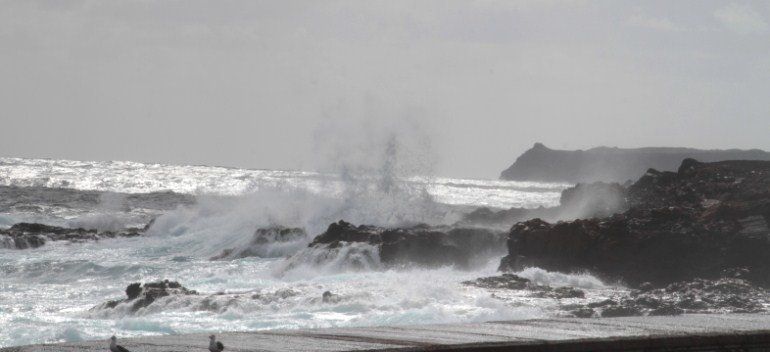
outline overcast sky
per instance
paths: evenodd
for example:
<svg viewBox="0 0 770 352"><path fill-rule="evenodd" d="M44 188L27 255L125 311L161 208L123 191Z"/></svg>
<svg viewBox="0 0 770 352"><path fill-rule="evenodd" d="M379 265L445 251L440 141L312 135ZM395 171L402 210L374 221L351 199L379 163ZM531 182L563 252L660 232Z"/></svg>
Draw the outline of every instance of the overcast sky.
<svg viewBox="0 0 770 352"><path fill-rule="evenodd" d="M668 146L770 149L770 1L308 1L234 1L222 0L48 1L0 1L0 155L95 160L127 160L282 169L319 169L339 155L365 156L378 153L371 141L387 140L415 154L436 175L494 178L537 140L553 148Z"/></svg>

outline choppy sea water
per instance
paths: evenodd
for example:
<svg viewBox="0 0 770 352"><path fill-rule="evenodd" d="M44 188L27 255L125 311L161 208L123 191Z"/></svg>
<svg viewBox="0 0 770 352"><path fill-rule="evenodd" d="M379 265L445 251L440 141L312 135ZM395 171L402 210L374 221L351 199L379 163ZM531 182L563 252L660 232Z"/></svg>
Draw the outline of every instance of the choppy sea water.
<svg viewBox="0 0 770 352"><path fill-rule="evenodd" d="M303 227L313 237L339 218L358 224L393 226L416 223L453 224L464 211L480 206L503 208L557 206L560 192L569 185L540 183L422 177L390 179L373 175L341 175L294 171L249 170L217 167L164 165L129 162L89 162L58 160L0 158L0 228L24 220L54 225L106 229L142 226L155 217L156 221L145 236L84 243L51 242L35 250L0 250L0 346L106 338L113 334L128 336L197 332L316 327L421 324L554 317L569 300L530 297L524 293L490 291L460 284L464 281L495 274L501 257L491 257L486 265L470 271L451 268L425 269L420 268L386 269L375 262L365 269L349 267L343 257L324 266L299 265L286 270L286 259L297 248L282 248L276 257L212 261L208 259L226 249L247 245L256 228L277 225ZM202 294L197 297L167 297L138 312L91 309L109 300L122 298L129 282L173 279ZM553 286L569 285L585 289L589 297L599 299L618 289L587 275L567 275L530 268L519 275ZM323 291L331 291L339 298L332 303L320 300Z"/></svg>

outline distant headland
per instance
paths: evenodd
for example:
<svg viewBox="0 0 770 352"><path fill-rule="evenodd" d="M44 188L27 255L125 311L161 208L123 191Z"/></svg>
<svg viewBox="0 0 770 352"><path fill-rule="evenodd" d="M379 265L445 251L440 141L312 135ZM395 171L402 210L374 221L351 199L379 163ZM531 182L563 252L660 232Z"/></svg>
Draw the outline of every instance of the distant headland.
<svg viewBox="0 0 770 352"><path fill-rule="evenodd" d="M684 159L691 158L704 162L711 162L729 160L770 160L770 153L759 149L743 150L738 149L720 150L706 150L687 148L655 147L637 148L631 149L602 146L585 150L552 150L541 143L535 143L533 147L519 156L513 164L501 173L500 178L505 180L528 181L561 182L571 183L601 181L610 182L622 182L639 179L647 169L652 168L663 171L675 171Z"/></svg>

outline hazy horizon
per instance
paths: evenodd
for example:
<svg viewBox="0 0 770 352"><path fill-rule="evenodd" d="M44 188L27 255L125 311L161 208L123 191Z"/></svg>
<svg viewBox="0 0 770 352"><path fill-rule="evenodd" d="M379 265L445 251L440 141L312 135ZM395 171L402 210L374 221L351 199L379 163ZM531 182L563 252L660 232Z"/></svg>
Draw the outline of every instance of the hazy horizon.
<svg viewBox="0 0 770 352"><path fill-rule="evenodd" d="M406 172L493 179L536 141L554 149L586 149L597 146L770 149L770 105L766 104L770 83L770 2L754 1L516 1L374 1L360 2L144 1L0 1L0 117L4 133L0 140L0 156L84 160L127 160L153 163L207 165L260 169L326 170L379 157L390 147L399 151Z"/></svg>

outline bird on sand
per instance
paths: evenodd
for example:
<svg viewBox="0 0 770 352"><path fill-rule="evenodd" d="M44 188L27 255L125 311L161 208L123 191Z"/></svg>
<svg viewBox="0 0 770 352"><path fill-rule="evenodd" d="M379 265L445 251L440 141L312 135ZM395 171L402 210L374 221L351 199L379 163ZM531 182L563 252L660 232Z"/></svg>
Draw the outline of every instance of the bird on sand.
<svg viewBox="0 0 770 352"><path fill-rule="evenodd" d="M208 337L210 338L209 349L210 352L221 352L224 350L224 346L221 341L216 341L216 337L213 334Z"/></svg>
<svg viewBox="0 0 770 352"><path fill-rule="evenodd" d="M129 350L122 346L116 344L116 340L117 340L116 336L113 335L110 339L110 351L113 352L130 352Z"/></svg>

